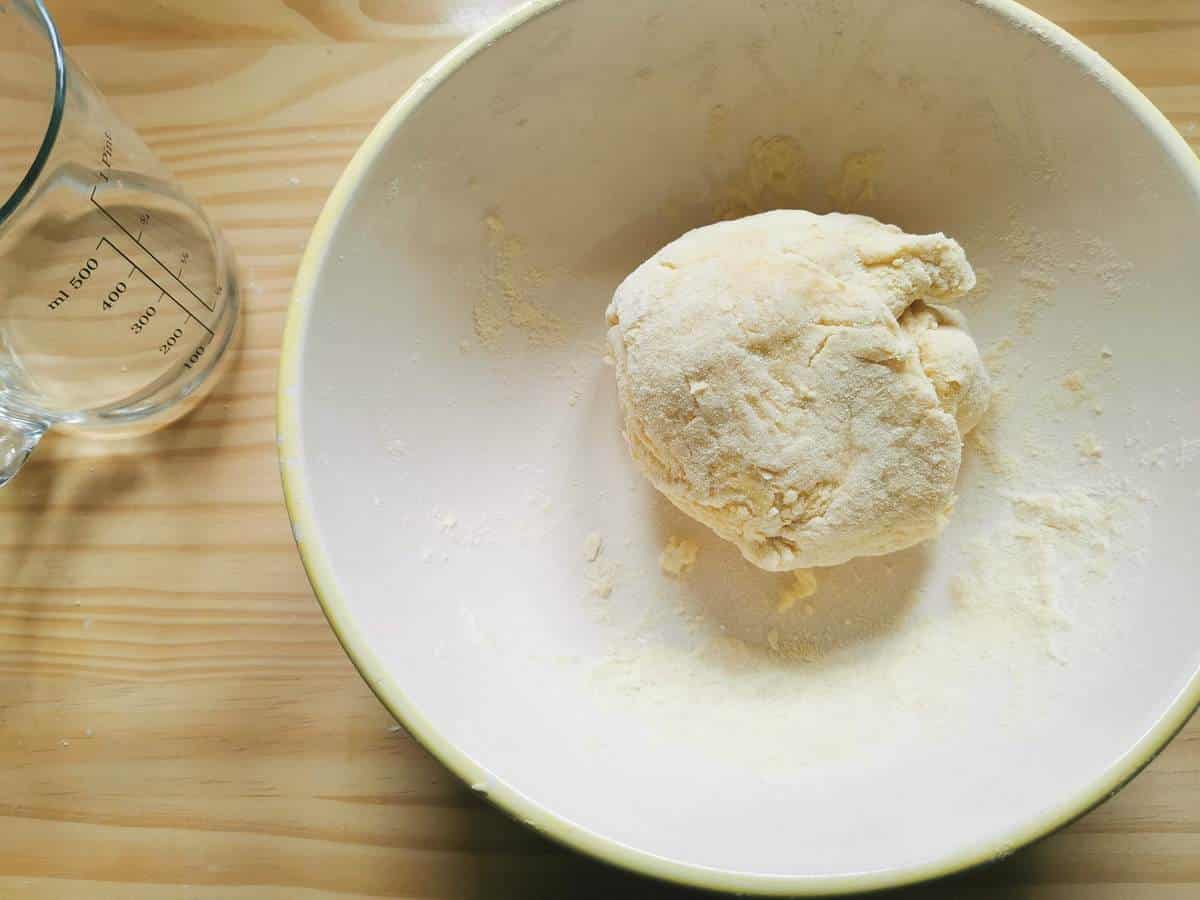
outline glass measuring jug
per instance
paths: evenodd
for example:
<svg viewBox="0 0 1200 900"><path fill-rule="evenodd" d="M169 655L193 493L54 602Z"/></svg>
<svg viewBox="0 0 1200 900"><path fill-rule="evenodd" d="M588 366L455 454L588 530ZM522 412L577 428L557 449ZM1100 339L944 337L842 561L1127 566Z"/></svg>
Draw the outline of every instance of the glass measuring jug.
<svg viewBox="0 0 1200 900"><path fill-rule="evenodd" d="M186 412L217 380L237 330L239 308L232 258L223 240L196 203L180 191L134 131L119 120L81 70L65 54L57 30L41 0L0 0L0 197L7 197L0 209L0 486L12 477L48 428L61 426L94 434L124 434L160 426Z"/></svg>

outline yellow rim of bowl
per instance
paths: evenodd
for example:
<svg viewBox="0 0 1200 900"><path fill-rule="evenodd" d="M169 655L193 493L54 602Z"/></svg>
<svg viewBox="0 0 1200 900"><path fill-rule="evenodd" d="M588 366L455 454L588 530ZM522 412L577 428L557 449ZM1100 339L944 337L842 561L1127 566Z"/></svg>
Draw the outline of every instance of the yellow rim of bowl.
<svg viewBox="0 0 1200 900"><path fill-rule="evenodd" d="M329 240L365 174L408 117L441 83L488 45L542 13L573 0L530 0L453 49L415 82L373 128L336 183L316 223L297 272L282 347L277 403L279 456L285 500L304 567L327 618L348 656L381 702L429 752L469 785L485 778L485 768L443 738L389 674L348 611L320 539L321 531L312 513L303 463L300 410L301 358L317 276L328 255ZM669 881L716 890L779 895L833 895L901 886L956 873L1003 857L1072 822L1119 790L1162 750L1200 704L1200 674L1198 670L1172 702L1165 715L1089 788L1063 801L1046 814L966 851L906 867L828 876L772 875L710 868L654 855L595 833L549 811L505 783L490 779L487 797L504 811L549 837L606 862ZM1022 29L1032 31L1103 82L1141 121L1190 179L1200 198L1200 160L1161 112L1141 92L1100 55L1051 22L1012 0L957 0L975 4Z"/></svg>

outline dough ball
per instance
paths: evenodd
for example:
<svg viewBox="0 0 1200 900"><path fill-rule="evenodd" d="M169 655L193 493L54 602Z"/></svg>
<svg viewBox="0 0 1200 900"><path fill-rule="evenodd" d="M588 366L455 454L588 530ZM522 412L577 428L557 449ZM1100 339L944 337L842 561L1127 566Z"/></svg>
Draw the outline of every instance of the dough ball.
<svg viewBox="0 0 1200 900"><path fill-rule="evenodd" d="M974 274L959 244L941 234L915 236L863 216L781 210L696 229L666 246L634 271L617 290L606 314L628 447L639 468L676 506L737 545L748 561L772 571L836 565L858 556L884 554L910 546L940 532L950 511L962 452L962 435L979 420L991 395L987 374L960 315L924 301L951 301L974 286Z"/></svg>

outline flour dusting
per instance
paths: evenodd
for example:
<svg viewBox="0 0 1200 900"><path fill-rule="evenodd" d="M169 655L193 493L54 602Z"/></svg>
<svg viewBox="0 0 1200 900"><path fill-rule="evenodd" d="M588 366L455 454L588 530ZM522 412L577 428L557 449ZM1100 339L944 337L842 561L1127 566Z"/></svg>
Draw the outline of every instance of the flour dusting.
<svg viewBox="0 0 1200 900"><path fill-rule="evenodd" d="M546 281L546 273L525 260L526 249L523 240L510 234L502 219L498 215L490 214L484 218L492 261L490 270L485 276L484 292L473 307L473 323L477 341L484 346L494 346L507 331L513 330L523 334L530 345L541 346L557 345L564 342L564 325L558 317L541 307L531 296L532 292Z"/></svg>
<svg viewBox="0 0 1200 900"><path fill-rule="evenodd" d="M718 188L712 210L715 220L734 219L767 209L794 207L807 187L804 152L798 141L788 135L778 135L766 138L758 137L751 143L744 166Z"/></svg>

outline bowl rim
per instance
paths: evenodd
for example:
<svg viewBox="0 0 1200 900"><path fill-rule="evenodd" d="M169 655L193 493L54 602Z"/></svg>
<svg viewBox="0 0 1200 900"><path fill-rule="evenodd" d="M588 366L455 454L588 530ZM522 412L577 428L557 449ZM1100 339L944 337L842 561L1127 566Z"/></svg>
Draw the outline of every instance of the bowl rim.
<svg viewBox="0 0 1200 900"><path fill-rule="evenodd" d="M277 448L285 501L300 557L319 604L349 659L384 706L431 755L465 782L473 785L488 778L484 767L445 739L413 704L370 647L339 590L313 511L303 462L300 403L302 357L316 285L333 236L363 178L411 113L457 70L501 37L548 11L577 0L526 0L488 27L466 38L418 78L371 129L335 184L315 224L296 273L281 350L277 395ZM1163 716L1086 788L1058 802L1052 809L972 848L903 867L825 876L777 875L712 868L658 856L591 831L548 810L505 783L489 778L486 798L510 816L570 848L637 873L688 886L760 895L827 896L900 887L953 874L1003 858L1071 823L1119 791L1159 754L1200 706L1200 668L1171 701ZM1059 26L1013 0L943 0L974 5L1021 30L1031 31L1107 87L1157 140L1200 196L1200 160L1162 112L1107 60Z"/></svg>

